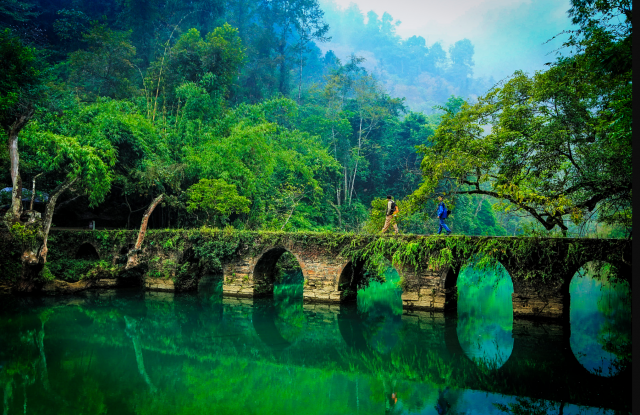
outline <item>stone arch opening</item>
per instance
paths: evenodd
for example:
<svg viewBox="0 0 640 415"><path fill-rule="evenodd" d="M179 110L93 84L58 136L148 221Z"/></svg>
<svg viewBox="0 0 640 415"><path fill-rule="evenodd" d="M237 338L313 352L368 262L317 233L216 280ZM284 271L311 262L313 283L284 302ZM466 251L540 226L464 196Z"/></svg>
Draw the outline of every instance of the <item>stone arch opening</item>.
<svg viewBox="0 0 640 415"><path fill-rule="evenodd" d="M499 262L482 265L481 258L476 257L469 260L459 271L456 279L457 305L457 320L456 329L457 339L464 354L478 365L492 369L497 369L504 365L513 353L514 341L512 334L513 328L513 312L512 297L514 290L511 276L504 266Z"/></svg>
<svg viewBox="0 0 640 415"><path fill-rule="evenodd" d="M88 260L94 260L96 261L100 259L99 255L96 248L92 244L85 242L77 250L75 255L75 259Z"/></svg>
<svg viewBox="0 0 640 415"><path fill-rule="evenodd" d="M302 299L302 288L304 279L302 270L299 259L292 253L287 250L283 247L275 247L265 252L256 263L253 273L254 289L254 297L272 297L274 294L274 289L277 284L279 294L299 296Z"/></svg>
<svg viewBox="0 0 640 415"><path fill-rule="evenodd" d="M341 273L338 282L338 290L340 293L340 302L355 302L357 298L357 290L361 287L366 284L364 265L364 261L357 261L355 262L351 261L346 264Z"/></svg>
<svg viewBox="0 0 640 415"><path fill-rule="evenodd" d="M364 261L349 262L343 269L339 279L338 290L340 294L342 304L338 322L339 328L343 338L348 345L359 350L372 350L384 354L388 353L398 344L402 310L402 290L399 286L400 280L400 274L388 259L383 261L381 269L368 268Z"/></svg>
<svg viewBox="0 0 640 415"><path fill-rule="evenodd" d="M269 250L263 254L257 262L253 271L254 289L255 297L269 297L273 296L273 293L276 276L276 265L279 259L286 251L286 249L282 247L278 247Z"/></svg>
<svg viewBox="0 0 640 415"><path fill-rule="evenodd" d="M453 267L448 266L443 272L443 282L442 287L444 291L445 297L444 311L457 311L457 301L458 297L457 286L458 273L454 271Z"/></svg>
<svg viewBox="0 0 640 415"><path fill-rule="evenodd" d="M616 376L629 369L631 361L631 290L629 282L631 275L624 266L619 266L603 261L589 261L579 268L571 278L569 285L570 310L569 321L570 332L569 343L572 354L582 367L592 374L604 377Z"/></svg>

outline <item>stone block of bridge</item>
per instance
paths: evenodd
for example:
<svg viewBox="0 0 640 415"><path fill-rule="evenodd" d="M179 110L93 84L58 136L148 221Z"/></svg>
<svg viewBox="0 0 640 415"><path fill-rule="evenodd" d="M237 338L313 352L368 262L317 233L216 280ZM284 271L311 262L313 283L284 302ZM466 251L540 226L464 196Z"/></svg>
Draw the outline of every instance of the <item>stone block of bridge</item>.
<svg viewBox="0 0 640 415"><path fill-rule="evenodd" d="M448 308L447 304L451 300L446 287L445 288L446 277L450 271L449 267L436 268L423 263L420 267L409 266L401 266L396 268L401 277L403 291L402 296L403 308L408 309L442 311Z"/></svg>

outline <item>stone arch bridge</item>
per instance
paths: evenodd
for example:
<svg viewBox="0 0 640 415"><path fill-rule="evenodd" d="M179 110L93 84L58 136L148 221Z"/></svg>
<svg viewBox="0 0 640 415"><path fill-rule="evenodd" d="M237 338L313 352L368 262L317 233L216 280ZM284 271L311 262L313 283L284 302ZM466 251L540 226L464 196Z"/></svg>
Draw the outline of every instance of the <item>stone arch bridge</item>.
<svg viewBox="0 0 640 415"><path fill-rule="evenodd" d="M619 277L631 281L631 240L553 238L436 236L403 235L389 236L302 232L296 233L208 230L150 230L140 253L140 264L137 270L123 270L127 255L137 235L136 231L53 231L49 257L54 261L58 258L96 257L112 265L108 273L96 277L94 286L115 286L137 281L152 291L182 291L197 290L199 285L219 281L226 296L256 297L273 295L277 260L286 252L291 253L300 265L304 279L303 294L305 301L337 303L345 300L347 291L354 292L363 277L364 261L376 257L392 263L401 278L403 308L440 311L456 309L458 271L477 254L492 256L506 268L512 279L514 290L512 298L514 316L569 319L569 283L577 270L590 261L605 261L617 267Z"/></svg>

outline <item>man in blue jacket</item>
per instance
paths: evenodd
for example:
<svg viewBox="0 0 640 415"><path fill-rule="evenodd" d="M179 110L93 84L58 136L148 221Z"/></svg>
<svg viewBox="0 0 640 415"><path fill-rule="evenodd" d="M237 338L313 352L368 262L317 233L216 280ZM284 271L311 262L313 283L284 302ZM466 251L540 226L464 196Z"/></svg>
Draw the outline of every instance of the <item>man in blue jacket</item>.
<svg viewBox="0 0 640 415"><path fill-rule="evenodd" d="M443 228L447 231L447 235L451 234L452 231L449 228L445 223L445 219L447 218L447 209L442 199L442 197L438 197L439 204L438 205L437 216L439 219L440 223L438 231L438 234L440 234Z"/></svg>

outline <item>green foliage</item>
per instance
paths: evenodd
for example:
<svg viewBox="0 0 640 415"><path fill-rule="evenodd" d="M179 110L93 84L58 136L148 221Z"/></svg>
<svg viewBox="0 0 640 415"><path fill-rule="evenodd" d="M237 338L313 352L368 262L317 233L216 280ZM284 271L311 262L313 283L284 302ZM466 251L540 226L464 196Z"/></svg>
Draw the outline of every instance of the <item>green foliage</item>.
<svg viewBox="0 0 640 415"><path fill-rule="evenodd" d="M19 244L23 252L29 251L33 251L37 248L37 244L38 230L37 226L29 225L24 225L20 223L14 223L10 229L10 233L14 241Z"/></svg>
<svg viewBox="0 0 640 415"><path fill-rule="evenodd" d="M422 166L424 182L412 196L417 203L423 203L439 186L452 194L481 194L501 199L505 210L516 209L530 214L548 230L558 226L566 232L565 217L577 224L601 204L630 197L630 182L619 182L621 177L630 177L630 171L619 171L630 165L630 146L620 153L620 145L627 144L612 141L605 134L597 134L591 126L600 118L593 103L596 97L589 89L563 88L555 76L557 68L531 77L519 72L501 87L494 89L472 106L464 105L459 113L446 112L433 138L433 146L421 146L420 151L424 156ZM483 126L491 126L490 132L485 134ZM594 151L594 139L598 149ZM580 118L571 114L580 114Z"/></svg>
<svg viewBox="0 0 640 415"><path fill-rule="evenodd" d="M191 186L187 191L187 211L191 213L198 211L204 211L209 221L211 216L220 217L222 222L233 213L249 213L250 200L242 196L238 195L235 184L227 184L224 180L208 179L201 179L199 182Z"/></svg>
<svg viewBox="0 0 640 415"><path fill-rule="evenodd" d="M16 115L29 106L33 106L33 102L38 99L43 80L42 63L37 57L35 49L25 46L18 37L8 28L0 31L0 56L2 56L3 70L0 76L0 126L4 132L8 132L10 126L14 123Z"/></svg>
<svg viewBox="0 0 640 415"><path fill-rule="evenodd" d="M474 45L466 39L453 43L447 53L438 42L429 46L418 36L402 40L395 32L396 22L389 14L364 16L356 6L344 12L313 0L294 2L220 2L201 0L178 5L164 0L111 2L99 8L85 0L59 10L38 0L35 5L13 0L0 6L2 21L27 21L43 10L39 22L49 43L30 49L10 29L0 33L0 46L6 69L0 76L0 122L5 131L22 114L36 119L20 133L20 169L25 183L41 172L36 191L50 193L64 181L76 180L59 204L79 196L77 211L60 210L60 221L71 225L88 200L91 215L108 216L113 226L135 228L148 204L160 193L166 196L151 220L150 227L193 227L228 224L242 230L378 232L383 226L379 198L391 193L401 208L398 223L404 232L431 234L437 229L430 200L445 192L454 211L448 223L456 233L470 235L542 234L541 229L584 235L626 236L631 224L631 9L628 0L609 2L574 0L569 13L577 27L566 44L577 52L554 63L548 71L528 76L520 71L470 106L463 98L480 92L489 85L473 77ZM315 43L325 41L330 33L336 41L373 53L383 76L373 76L364 58L353 55L341 62L331 50L323 55ZM0 167L7 168L6 146L0 148ZM408 111L407 103L432 115ZM327 21L336 22L331 33Z"/></svg>
<svg viewBox="0 0 640 415"><path fill-rule="evenodd" d="M25 130L23 141L27 152L31 151L41 156L33 160L39 171L50 173L61 173L61 177L68 181L77 180L89 200L91 206L95 206L103 201L111 187L112 177L112 169L115 164L116 156L113 146L103 137L93 135L76 137L60 135L47 130L46 126L33 122Z"/></svg>
<svg viewBox="0 0 640 415"><path fill-rule="evenodd" d="M460 109L448 108L432 140L433 146L421 146L423 183L413 194L414 203L419 207L436 191L443 191L452 195L475 194L491 196L501 200L503 209L517 211L530 215L548 231L558 226L566 235L570 221L576 225L590 219L629 227L631 218L631 74L631 11L629 1L605 2L575 0L569 12L578 28L564 45L574 47L579 52L568 58L560 58L546 71L529 76L519 71L501 85L493 88L473 105L464 104Z"/></svg>
<svg viewBox="0 0 640 415"><path fill-rule="evenodd" d="M96 24L87 32L82 35L87 45L86 50L77 50L69 55L69 65L71 69L70 81L88 100L93 100L98 96L106 96L118 98L130 97L134 90L130 78L134 73L134 61L136 49L130 42L131 32L121 32L112 30L102 24Z"/></svg>
<svg viewBox="0 0 640 415"><path fill-rule="evenodd" d="M48 261L46 267L49 278L53 279L53 277L64 281L75 282L107 270L111 267L106 261L75 259L62 257L53 261Z"/></svg>
<svg viewBox="0 0 640 415"><path fill-rule="evenodd" d="M197 29L192 28L180 36L176 44L169 48L151 65L149 74L145 83L156 98L161 88L166 100L165 104L174 102L176 97L185 99L185 91L177 92L180 86L186 83L200 86L209 94L223 96L227 94L232 78L236 75L245 57L245 49L238 34L238 30L225 23L222 27L217 27L203 39Z"/></svg>

